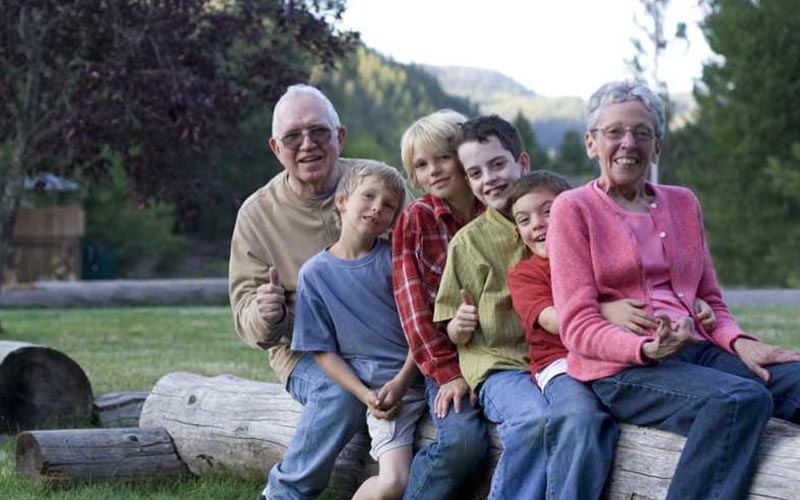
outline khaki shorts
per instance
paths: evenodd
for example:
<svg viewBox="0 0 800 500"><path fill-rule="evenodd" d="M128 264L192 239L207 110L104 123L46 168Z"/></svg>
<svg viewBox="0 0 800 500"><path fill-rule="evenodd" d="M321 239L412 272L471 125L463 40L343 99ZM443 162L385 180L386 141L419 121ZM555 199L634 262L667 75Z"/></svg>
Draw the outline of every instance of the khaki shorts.
<svg viewBox="0 0 800 500"><path fill-rule="evenodd" d="M416 424L426 409L425 395L423 387L414 386L409 388L402 400L402 406L396 417L392 420L378 419L372 416L371 412L367 410L367 423L371 441L370 455L376 460L386 452L399 447L413 445Z"/></svg>

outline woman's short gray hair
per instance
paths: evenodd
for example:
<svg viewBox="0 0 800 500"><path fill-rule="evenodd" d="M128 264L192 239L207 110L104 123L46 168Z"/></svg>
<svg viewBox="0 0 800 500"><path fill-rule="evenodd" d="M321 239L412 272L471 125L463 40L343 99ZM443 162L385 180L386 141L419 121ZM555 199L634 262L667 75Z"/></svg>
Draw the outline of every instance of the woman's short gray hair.
<svg viewBox="0 0 800 500"><path fill-rule="evenodd" d="M317 88L313 86L305 84L296 84L288 87L285 93L279 99L275 105L273 110L272 129L272 135L274 139L278 126L279 108L291 99L299 95L303 94L312 96L320 101L325 108L330 127L335 130L341 127L341 122L338 114L333 105L326 95Z"/></svg>
<svg viewBox="0 0 800 500"><path fill-rule="evenodd" d="M615 81L604 84L591 95L587 107L587 131L591 131L596 128L601 110L611 104L639 100L652 115L656 138L663 139L665 133L666 123L665 109L662 99L645 84L637 81Z"/></svg>

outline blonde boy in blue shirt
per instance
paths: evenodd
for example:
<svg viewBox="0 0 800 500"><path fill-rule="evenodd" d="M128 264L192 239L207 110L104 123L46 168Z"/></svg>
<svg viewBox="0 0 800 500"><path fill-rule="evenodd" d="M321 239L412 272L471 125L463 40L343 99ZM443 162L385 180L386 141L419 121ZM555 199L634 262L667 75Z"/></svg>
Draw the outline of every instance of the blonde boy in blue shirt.
<svg viewBox="0 0 800 500"><path fill-rule="evenodd" d="M354 499L400 498L406 486L412 457L415 426L426 407L422 379L410 354L396 308L391 281L391 249L388 241L379 237L388 231L402 209L405 196L405 184L398 171L379 162L361 161L341 178L335 196L336 208L341 220L341 235L338 241L306 262L299 272L292 350L313 352L316 361L328 375L367 406L367 421L372 443L371 455L379 462L379 474L366 480L354 495Z"/></svg>

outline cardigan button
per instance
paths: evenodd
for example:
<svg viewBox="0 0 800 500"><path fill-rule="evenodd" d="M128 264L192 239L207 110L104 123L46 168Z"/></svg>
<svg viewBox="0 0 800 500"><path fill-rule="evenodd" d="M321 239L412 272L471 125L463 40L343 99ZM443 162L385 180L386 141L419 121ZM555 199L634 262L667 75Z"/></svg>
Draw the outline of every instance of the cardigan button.
<svg viewBox="0 0 800 500"><path fill-rule="evenodd" d="M684 298L685 294L682 292L678 292L677 295L680 298Z"/></svg>
<svg viewBox="0 0 800 500"><path fill-rule="evenodd" d="M662 239L666 238L666 233L662 231L662 232L659 233L659 237Z"/></svg>
<svg viewBox="0 0 800 500"><path fill-rule="evenodd" d="M653 209L657 208L657 203L654 202L650 204L651 208L655 208Z"/></svg>

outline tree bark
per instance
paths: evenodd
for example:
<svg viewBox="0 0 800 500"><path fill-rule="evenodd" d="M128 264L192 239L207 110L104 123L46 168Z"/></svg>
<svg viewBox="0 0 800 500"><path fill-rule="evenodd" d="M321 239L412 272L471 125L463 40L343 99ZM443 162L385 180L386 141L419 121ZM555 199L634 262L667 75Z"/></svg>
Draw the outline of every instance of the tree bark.
<svg viewBox="0 0 800 500"><path fill-rule="evenodd" d="M13 232L16 215L22 193L34 126L38 120L41 98L40 92L41 76L41 37L35 36L36 13L28 6L22 6L17 32L22 44L27 66L24 89L19 96L15 96L11 103L16 127L11 160L3 169L0 193L0 282L2 282L7 263L8 251Z"/></svg>
<svg viewBox="0 0 800 500"><path fill-rule="evenodd" d="M116 429L86 429L25 432L19 435L16 442L17 474L36 481L47 480L63 482L85 480L130 480L156 477L161 478L170 478L188 474L185 464L179 458L169 434L162 428L143 429L139 428L120 428Z"/></svg>
<svg viewBox="0 0 800 500"><path fill-rule="evenodd" d="M80 366L63 353L49 348L21 342L1 341L0 346L0 433L12 433L22 430L66 426L85 425L89 422L92 410L92 391L90 383Z"/></svg>
<svg viewBox="0 0 800 500"><path fill-rule="evenodd" d="M264 478L270 466L280 460L294 432L302 407L289 396L279 384L260 383L229 376L209 378L187 373L171 373L158 382L145 402L139 425L150 427L164 426L174 439L177 451L192 472L201 475L223 472L239 476ZM623 424L616 452L616 458L605 496L610 499L657 499L664 498L686 438L671 433ZM750 499L796 499L800 486L800 426L773 419L769 424L759 451L760 461L750 493ZM337 460L331 487L350 493L366 477L376 471L374 462L368 458L369 440L363 432L356 437ZM493 426L491 426L491 460L480 481L471 489L470 498L484 498L492 471L502 447ZM417 430L417 449L435 438L435 428L426 414Z"/></svg>

